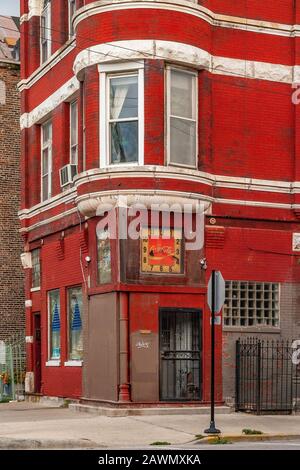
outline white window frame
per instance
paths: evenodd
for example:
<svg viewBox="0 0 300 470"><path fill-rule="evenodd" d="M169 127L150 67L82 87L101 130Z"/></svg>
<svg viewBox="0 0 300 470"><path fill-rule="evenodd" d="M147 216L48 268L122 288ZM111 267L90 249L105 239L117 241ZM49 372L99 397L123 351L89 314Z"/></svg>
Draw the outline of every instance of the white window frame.
<svg viewBox="0 0 300 470"><path fill-rule="evenodd" d="M49 1L43 9L41 13L40 24L40 60L41 64L45 63L51 56L52 54L51 49L52 45L51 40L52 36L51 31L52 24L51 26L51 2ZM42 27L43 18L47 18L47 19L48 26L46 26L46 32L45 34L46 38L43 38L43 25ZM46 42L47 46L47 52L46 57L43 57L43 46Z"/></svg>
<svg viewBox="0 0 300 470"><path fill-rule="evenodd" d="M47 353L48 359L46 363L46 366L60 366L61 362L62 352L62 340L61 329L60 332L60 358L55 359L51 357L51 351L52 345L51 340L52 342L51 335L51 322L50 301L50 293L54 291L58 291L59 304L60 324L62 320L61 315L61 299L60 290L59 288L55 288L48 291L47 292L47 334L48 342Z"/></svg>
<svg viewBox="0 0 300 470"><path fill-rule="evenodd" d="M52 120L49 120L41 124L40 130L41 128L41 202L44 202L48 200L52 197ZM48 196L45 200L43 197L43 177L45 176L48 175ZM48 162L47 173L44 173L43 156L43 151L48 148ZM45 126L48 126L46 125L50 125L50 136L49 140L45 144L43 136L44 132L43 131Z"/></svg>
<svg viewBox="0 0 300 470"><path fill-rule="evenodd" d="M128 63L123 63L103 65L98 66L100 85L100 92L99 96L100 100L100 131L99 135L100 139L100 168L124 166L139 166L144 164L144 62L136 63L126 62ZM138 162L116 163L111 163L110 158L109 122L110 102L110 90L109 88L110 78L116 78L122 76L129 76L135 73L138 77Z"/></svg>
<svg viewBox="0 0 300 470"><path fill-rule="evenodd" d="M75 36L75 31L72 23L73 17L76 11L76 0L68 0L68 23L69 39L70 39ZM73 12L71 7L73 3L74 7Z"/></svg>
<svg viewBox="0 0 300 470"><path fill-rule="evenodd" d="M168 66L166 70L166 109L166 115L167 151L167 165L187 168L198 169L198 113L198 72L188 69L177 67L172 66ZM188 165L175 162L175 163L171 161L171 117L173 117L184 120L195 122L196 135L195 142L195 156L194 154L195 164L193 165ZM195 79L195 119L183 118L180 116L175 116L171 115L171 71L177 71L192 75Z"/></svg>
<svg viewBox="0 0 300 470"><path fill-rule="evenodd" d="M78 166L78 139L79 141L78 124L79 119L78 110L78 101L77 99L69 103L71 104L69 106L70 132L69 136L70 146L69 144L70 149L69 150L70 156L69 161L70 159L70 164L74 164ZM72 128L74 124L73 122L72 115L72 109L75 105L76 109L76 142L72 144ZM76 161L72 161L72 149L76 147Z"/></svg>

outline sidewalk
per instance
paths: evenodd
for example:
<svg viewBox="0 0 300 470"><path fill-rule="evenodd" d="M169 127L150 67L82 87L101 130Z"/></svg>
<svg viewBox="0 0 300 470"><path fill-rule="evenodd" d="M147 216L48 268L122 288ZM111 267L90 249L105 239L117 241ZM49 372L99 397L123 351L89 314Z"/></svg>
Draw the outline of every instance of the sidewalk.
<svg viewBox="0 0 300 470"><path fill-rule="evenodd" d="M19 403L0 404L0 448L96 448L100 449L121 447L142 448L158 441L178 445L190 444L197 445L202 441L194 442L195 435L204 434L203 430L209 426L209 416L197 414L189 415L141 416L119 417L96 416L91 414L79 413L66 409L42 406L35 404L21 402ZM243 428L255 429L271 436L280 436L287 438L300 437L300 415L294 416L257 416L239 413L216 415L216 425L222 431L222 435L241 436Z"/></svg>

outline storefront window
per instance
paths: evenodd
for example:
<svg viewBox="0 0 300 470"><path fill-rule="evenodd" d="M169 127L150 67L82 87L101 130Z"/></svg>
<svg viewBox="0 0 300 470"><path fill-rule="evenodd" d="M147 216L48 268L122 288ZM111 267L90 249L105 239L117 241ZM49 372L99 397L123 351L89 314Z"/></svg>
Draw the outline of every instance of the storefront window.
<svg viewBox="0 0 300 470"><path fill-rule="evenodd" d="M98 276L98 284L106 284L111 282L111 250L110 243L109 234L108 230L100 230L102 231L97 230L97 242L98 264L97 274Z"/></svg>
<svg viewBox="0 0 300 470"><path fill-rule="evenodd" d="M60 334L61 330L60 311L60 297L59 290L57 289L49 292L48 295L49 322L49 356L51 360L56 360L60 359Z"/></svg>
<svg viewBox="0 0 300 470"><path fill-rule="evenodd" d="M82 319L83 308L82 305L82 291L81 287L76 287L68 289L68 315L69 337L69 360L82 360L83 356L83 342Z"/></svg>

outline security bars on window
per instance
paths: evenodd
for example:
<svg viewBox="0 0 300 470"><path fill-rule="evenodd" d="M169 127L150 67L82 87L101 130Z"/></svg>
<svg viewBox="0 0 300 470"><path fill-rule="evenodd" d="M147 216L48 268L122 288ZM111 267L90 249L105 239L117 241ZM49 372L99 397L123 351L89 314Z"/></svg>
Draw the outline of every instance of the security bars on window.
<svg viewBox="0 0 300 470"><path fill-rule="evenodd" d="M279 284L275 283L268 283L248 281L226 281L226 287L225 302L223 310L223 318L224 326L242 327L253 326L264 326L279 327Z"/></svg>

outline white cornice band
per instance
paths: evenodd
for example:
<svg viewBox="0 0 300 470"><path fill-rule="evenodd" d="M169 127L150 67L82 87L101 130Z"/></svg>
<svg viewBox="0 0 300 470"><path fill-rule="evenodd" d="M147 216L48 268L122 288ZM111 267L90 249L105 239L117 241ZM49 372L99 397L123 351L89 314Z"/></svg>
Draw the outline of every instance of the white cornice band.
<svg viewBox="0 0 300 470"><path fill-rule="evenodd" d="M80 88L80 84L76 77L73 77L54 93L32 111L28 113L23 114L20 119L20 125L21 129L29 128L35 124L40 123L56 108L61 104L69 100Z"/></svg>
<svg viewBox="0 0 300 470"><path fill-rule="evenodd" d="M73 68L75 75L79 75L82 70L89 66L97 64L120 61L123 60L138 61L146 59L163 59L167 61L199 69L205 69L211 73L251 79L264 80L291 84L300 81L300 66L290 66L279 64L222 57L212 55L203 49L184 43L171 41L155 40L126 40L100 44L80 52L76 57Z"/></svg>
<svg viewBox="0 0 300 470"><path fill-rule="evenodd" d="M145 9L153 8L161 10L171 10L195 16L205 21L214 27L230 28L258 33L290 37L298 36L300 33L300 25L277 23L249 18L245 18L216 13L196 3L186 0L103 0L96 1L85 6L78 10L74 17L74 21L75 27L81 21L89 16L112 11L135 9ZM41 12L41 0L29 0L29 12L21 17L21 23L29 20L34 16L40 16Z"/></svg>
<svg viewBox="0 0 300 470"><path fill-rule="evenodd" d="M300 182L289 182L224 176L220 175L214 175L196 170L191 170L182 168L158 166L128 167L125 166L121 168L111 167L103 169L94 169L78 174L74 181L74 187L66 192L56 196L47 201L38 204L28 209L24 209L19 212L19 216L20 220L24 220L29 219L63 204L70 204L80 200L77 197L77 188L83 184L90 182L104 179L125 178L147 178L163 180L164 179L177 179L181 181L200 183L216 188L220 187L230 189L238 189L249 191L269 192L294 195L300 193ZM216 198L209 196L200 195L200 193L187 193L181 192L181 196L199 198L211 202L235 205L240 205L286 209L298 209L300 206L289 204L273 202L232 199ZM79 197L86 200L92 195L88 194ZM136 190L135 194L143 193L145 190ZM109 196L110 192L101 192L105 195ZM153 189L152 194L157 193L157 190ZM132 193L132 190L128 190L127 193ZM119 193L116 190L114 194Z"/></svg>

